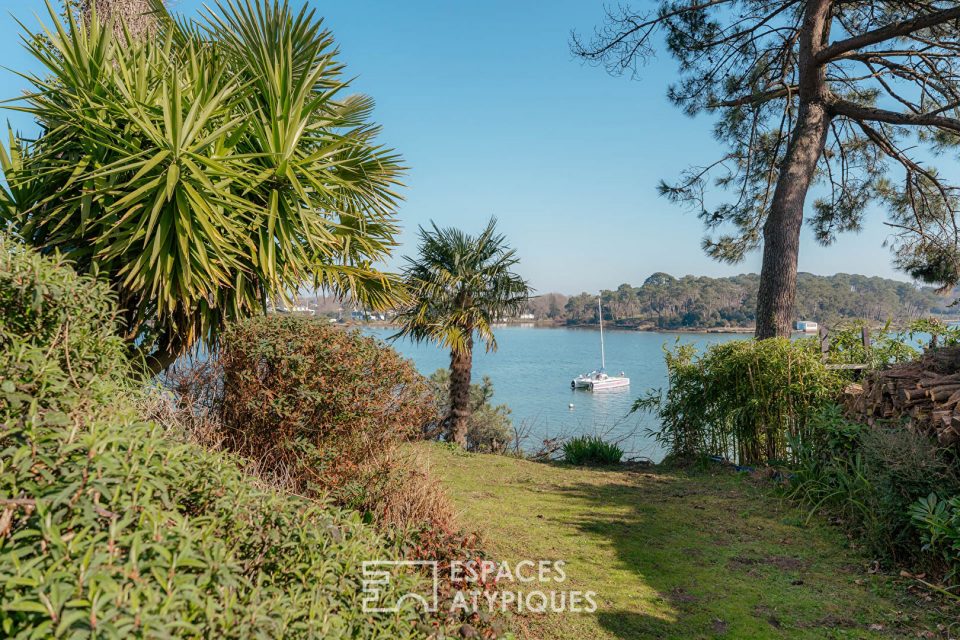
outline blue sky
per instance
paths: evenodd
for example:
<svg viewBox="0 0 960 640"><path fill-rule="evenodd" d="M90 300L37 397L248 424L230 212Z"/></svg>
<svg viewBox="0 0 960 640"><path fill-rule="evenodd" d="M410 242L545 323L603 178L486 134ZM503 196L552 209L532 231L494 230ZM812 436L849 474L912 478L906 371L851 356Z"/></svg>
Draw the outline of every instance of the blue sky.
<svg viewBox="0 0 960 640"><path fill-rule="evenodd" d="M666 54L643 70L639 79L609 77L602 69L583 65L569 54L569 30L589 31L603 18L603 3L584 0L528 1L494 0L472 3L441 1L344 0L313 3L338 41L356 89L377 99L375 118L384 128L382 140L402 153L409 168L400 216L404 230L397 256L415 251L416 227L431 221L478 231L492 214L520 252L522 272L541 293L555 290L570 293L641 282L655 270L673 274L728 275L759 270L760 256L752 254L742 265L721 265L704 256L699 247L703 232L699 219L657 196L655 187L660 178L672 179L687 165L708 162L718 156L708 117L689 119L669 104L664 95L676 64ZM869 217L861 234L843 236L834 246L821 248L804 232L799 269L820 274L847 272L907 279L891 267L881 210ZM20 28L10 14L32 28L45 13L43 0L0 0L5 14L0 24L0 60L7 69L26 70L32 68L19 43ZM9 71L0 69L0 96L12 97L24 90L25 82ZM173 9L190 15L202 5L197 0L175 0ZM30 121L11 111L5 115L19 130L32 131Z"/></svg>

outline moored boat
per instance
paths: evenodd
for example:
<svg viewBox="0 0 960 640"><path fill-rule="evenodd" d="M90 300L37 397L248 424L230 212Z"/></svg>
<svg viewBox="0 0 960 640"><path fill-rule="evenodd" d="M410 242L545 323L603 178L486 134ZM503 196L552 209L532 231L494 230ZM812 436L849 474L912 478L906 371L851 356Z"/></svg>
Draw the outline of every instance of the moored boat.
<svg viewBox="0 0 960 640"><path fill-rule="evenodd" d="M622 372L616 376L610 376L605 371L605 353L603 331L602 308L600 297L598 297L598 304L600 335L601 355L601 368L588 374L582 374L578 376L571 381L571 389L588 389L593 391L606 389L610 389L629 386L631 380Z"/></svg>
<svg viewBox="0 0 960 640"><path fill-rule="evenodd" d="M594 371L588 374L582 374L576 377L571 383L571 388L583 388L593 390L599 390L630 386L630 378L624 376L622 371L620 376L611 376L602 371Z"/></svg>

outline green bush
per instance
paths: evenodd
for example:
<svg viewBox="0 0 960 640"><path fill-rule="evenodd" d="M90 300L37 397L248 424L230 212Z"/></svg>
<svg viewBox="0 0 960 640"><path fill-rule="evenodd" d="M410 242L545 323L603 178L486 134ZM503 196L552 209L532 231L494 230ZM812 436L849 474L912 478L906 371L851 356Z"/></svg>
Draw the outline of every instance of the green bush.
<svg viewBox="0 0 960 640"><path fill-rule="evenodd" d="M436 403L427 380L393 349L378 340L307 317L275 315L244 320L227 326L212 357L171 377L181 402L186 404L203 439L242 456L259 475L309 497L327 496L336 505L358 512L410 560L436 560L441 563L441 608L430 620L439 629L453 630L464 624L493 633L492 620L451 607L453 595L448 563L453 560L467 560L483 554L474 536L463 533L443 488L423 468L424 462L399 445L422 435L424 426L437 423Z"/></svg>
<svg viewBox="0 0 960 640"><path fill-rule="evenodd" d="M867 364L872 368L881 368L889 365L913 360L922 355L917 341L918 333L925 332L929 329L955 332L937 321L924 321L913 322L903 331L895 331L889 323L878 332L872 332L870 336L870 349L868 354L864 347L862 333L866 324L862 321L846 322L830 328L828 362L832 364Z"/></svg>
<svg viewBox="0 0 960 640"><path fill-rule="evenodd" d="M960 470L952 453L939 447L933 439L895 424L869 426L845 420L838 406L828 405L815 415L810 424L812 436L796 445L796 463L788 494L810 507L811 514L818 511L837 518L874 556L894 562L905 563L922 570L939 571L943 564L938 556L944 549L930 552L945 537L927 528L917 518L916 502L934 492L960 495ZM924 535L935 539L936 544L924 547Z"/></svg>
<svg viewBox="0 0 960 640"><path fill-rule="evenodd" d="M683 345L666 352L669 388L664 396L658 391L636 401L634 410L653 411L662 423L655 437L677 459L691 459L710 454L733 459L743 465L775 463L793 458L790 442L799 442L810 436L810 418L842 389L844 378L823 366L815 340L770 339L761 341L743 340L714 345L698 356L693 345Z"/></svg>
<svg viewBox="0 0 960 640"><path fill-rule="evenodd" d="M576 465L611 465L618 464L622 459L623 451L617 444L607 442L596 436L579 436L571 439L563 444L564 462Z"/></svg>
<svg viewBox="0 0 960 640"><path fill-rule="evenodd" d="M112 314L117 304L104 286L78 276L56 259L41 259L0 238L0 497L0 635L7 637L251 637L412 638L417 617L408 607L397 614L362 613L361 564L364 560L396 557L359 517L316 502L280 493L242 473L233 458L173 440L159 425L139 420L133 403L141 391L113 330ZM409 589L414 578L401 578L388 589Z"/></svg>
<svg viewBox="0 0 960 640"><path fill-rule="evenodd" d="M911 322L897 331L888 323L879 331L872 333L869 354L865 351L862 339L862 330L866 323L859 321L846 322L831 328L829 335L830 348L827 361L832 364L853 364L866 363L872 368L882 368L889 365L911 361L921 356L926 347L947 347L960 345L960 329L935 318L921 318Z"/></svg>
<svg viewBox="0 0 960 640"><path fill-rule="evenodd" d="M924 549L939 555L948 569L948 578L955 583L960 570L960 494L945 500L940 500L934 492L927 497L919 499L910 509L912 524L920 530Z"/></svg>

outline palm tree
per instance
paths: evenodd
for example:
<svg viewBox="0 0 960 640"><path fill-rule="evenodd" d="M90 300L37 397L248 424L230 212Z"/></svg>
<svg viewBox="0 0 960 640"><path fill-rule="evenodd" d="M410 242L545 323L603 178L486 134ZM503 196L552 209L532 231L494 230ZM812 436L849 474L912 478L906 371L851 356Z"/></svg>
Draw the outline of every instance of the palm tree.
<svg viewBox="0 0 960 640"><path fill-rule="evenodd" d="M399 157L376 140L379 129L369 119L374 103L364 96L351 95L333 38L310 7L294 10L283 0L221 0L194 19L174 18L153 0L153 36L140 39L96 17L98 6L124 3L87 3L90 19L81 19L69 10L62 19L50 8L51 28L23 42L39 68L26 76L34 88L14 107L35 117L43 132L37 141L12 137L10 152L0 149L0 223L43 252L61 252L80 270L108 280L118 296L121 328L131 347L141 351L154 371L162 370L199 340L214 345L224 322L264 312L269 304L289 297L306 283L347 295L371 308L397 305L399 279L374 268L394 247L396 192L402 170Z"/></svg>
<svg viewBox="0 0 960 640"><path fill-rule="evenodd" d="M440 228L433 222L430 231L420 227L419 255L415 258L408 258L404 276L412 301L398 316L402 328L394 337L406 336L416 341L431 340L450 350L450 408L445 420L449 438L462 446L466 443L467 426L471 411L470 392L472 357L475 336L484 343L489 352L498 346L491 326L500 319L521 313L532 290L525 280L511 270L519 261L514 250L507 245L505 236L496 232L496 219L492 217L485 229L476 237L454 228Z"/></svg>

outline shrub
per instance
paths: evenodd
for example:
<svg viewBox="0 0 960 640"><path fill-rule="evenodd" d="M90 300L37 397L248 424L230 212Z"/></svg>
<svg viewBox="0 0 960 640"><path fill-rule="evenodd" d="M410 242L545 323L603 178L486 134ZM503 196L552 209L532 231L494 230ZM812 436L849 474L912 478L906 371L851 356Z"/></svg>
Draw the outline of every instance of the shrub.
<svg viewBox="0 0 960 640"><path fill-rule="evenodd" d="M428 527L434 536L455 534L452 525L456 519L449 499L437 479L429 474L426 460L413 449L396 448L387 451L373 460L360 476L368 481L362 491L363 499L357 501L356 508L361 511L371 512L376 522L403 533L410 527ZM432 553L420 557L435 557Z"/></svg>
<svg viewBox="0 0 960 640"><path fill-rule="evenodd" d="M185 402L216 422L222 446L257 462L263 475L284 480L296 491L330 492L337 501L350 502L350 496L337 493L355 491L360 469L397 443L418 436L424 424L436 418L428 384L409 362L377 340L354 331L346 331L309 318L289 316L262 316L227 325L216 353L198 369L178 373L173 382Z"/></svg>
<svg viewBox="0 0 960 640"><path fill-rule="evenodd" d="M475 537L460 532L453 509L438 483L425 472L422 461L401 446L405 441L421 437L424 425L437 422L436 405L427 381L394 350L375 339L308 318L276 315L249 319L227 326L215 353L209 359L176 372L170 379L196 438L243 456L257 473L270 482L310 496L325 496L340 506L360 513L365 521L371 522L407 559L436 560L441 563L441 592L453 597L445 562L475 558L480 552ZM435 620L444 629L467 623L484 631L489 625L458 608L441 607Z"/></svg>
<svg viewBox="0 0 960 640"><path fill-rule="evenodd" d="M511 411L506 404L494 405L490 402L494 394L493 382L488 376L484 376L480 384L470 384L471 415L468 422L466 437L466 450L483 453L503 453L515 439L515 433L510 417ZM444 416L449 413L450 405L449 395L450 373L448 369L438 369L429 379L434 391L438 416Z"/></svg>
<svg viewBox="0 0 960 640"><path fill-rule="evenodd" d="M867 323L860 321L851 321L831 328L829 335L829 345L828 362L832 364L867 364L874 368L881 368L888 365L910 361L919 357L921 353L915 340L917 333L942 326L936 321L916 321L903 331L894 331L889 323L878 332L871 333L869 354L864 348L862 332ZM945 325L942 330L948 330Z"/></svg>
<svg viewBox="0 0 960 640"><path fill-rule="evenodd" d="M828 405L816 414L811 422L811 436L796 446L797 463L789 490L792 497L808 505L812 512L823 511L837 518L874 554L883 559L910 564L925 570L938 570L942 564L921 542L923 531L917 524L913 507L918 499L927 497L931 492L960 493L960 471L952 454L941 448L930 438L894 424L869 426L845 420L838 406Z"/></svg>
<svg viewBox="0 0 960 640"><path fill-rule="evenodd" d="M361 564L364 560L396 557L384 541L354 515L320 503L280 493L242 473L233 458L173 440L159 425L139 420L134 409L138 382L123 354L123 343L113 334L112 311L117 305L106 287L76 274L54 259L41 259L0 238L0 465L0 635L7 637L253 637L406 638L415 636L416 614L406 607L397 614L362 613ZM390 598L415 585L412 578L402 576L386 589Z"/></svg>
<svg viewBox="0 0 960 640"><path fill-rule="evenodd" d="M739 464L768 464L792 458L791 442L801 442L810 435L810 420L822 406L831 401L842 388L843 377L823 366L815 340L770 339L761 341L743 340L714 345L697 357L694 346L684 345L666 353L669 387L665 395L655 391L635 403L634 410L652 410L659 418L661 425L655 437L673 456L681 459L709 455L735 459Z"/></svg>
<svg viewBox="0 0 960 640"><path fill-rule="evenodd" d="M622 449L614 443L609 443L596 436L579 436L571 439L563 444L564 461L576 465L611 465L619 463L623 455Z"/></svg>
<svg viewBox="0 0 960 640"><path fill-rule="evenodd" d="M910 510L912 524L920 530L924 549L939 555L948 569L948 578L955 583L960 569L960 494L945 500L940 500L934 492L925 498L921 498L914 503Z"/></svg>
<svg viewBox="0 0 960 640"><path fill-rule="evenodd" d="M58 258L46 258L16 243L0 232L0 356L5 366L15 368L19 375L29 376L33 383L42 386L44 374L49 371L51 380L58 375L65 375L74 384L69 388L61 388L62 393L71 393L92 379L121 382L129 371L123 343L116 335L112 321L116 303L107 286L88 277L80 277ZM44 345L50 352L41 354L46 363L30 361ZM8 379L13 382L14 376L7 370Z"/></svg>

